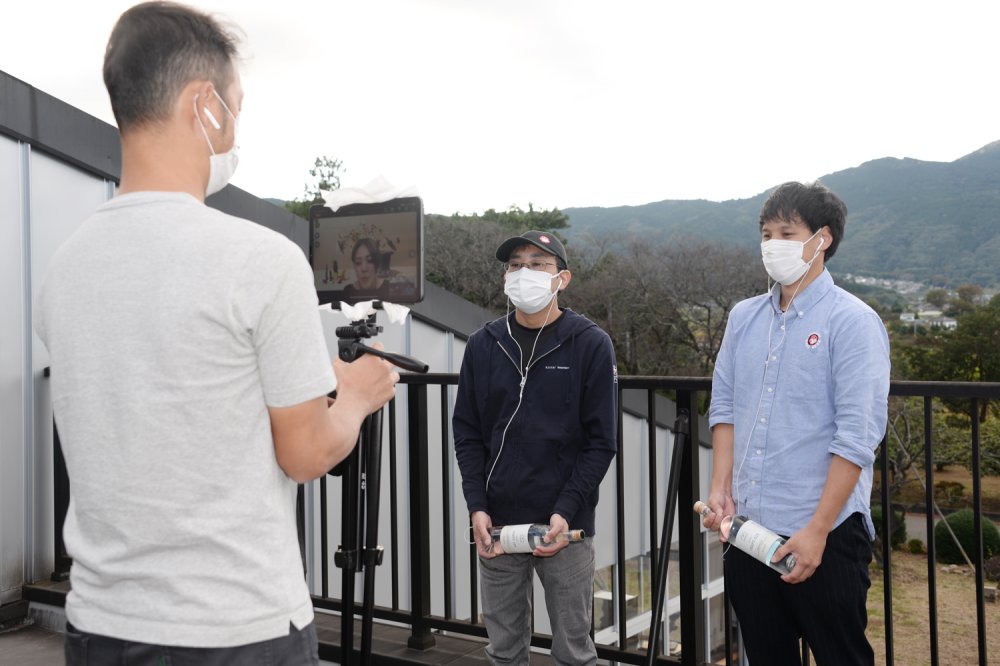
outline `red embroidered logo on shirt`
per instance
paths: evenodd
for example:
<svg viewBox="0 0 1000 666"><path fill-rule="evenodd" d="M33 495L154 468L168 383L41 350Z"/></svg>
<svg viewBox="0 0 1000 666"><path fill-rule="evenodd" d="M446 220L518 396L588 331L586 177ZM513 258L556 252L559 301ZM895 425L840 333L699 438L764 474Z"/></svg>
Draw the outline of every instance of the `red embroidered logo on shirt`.
<svg viewBox="0 0 1000 666"><path fill-rule="evenodd" d="M815 348L820 341L820 335L817 333L812 333L807 337L806 343L809 348Z"/></svg>

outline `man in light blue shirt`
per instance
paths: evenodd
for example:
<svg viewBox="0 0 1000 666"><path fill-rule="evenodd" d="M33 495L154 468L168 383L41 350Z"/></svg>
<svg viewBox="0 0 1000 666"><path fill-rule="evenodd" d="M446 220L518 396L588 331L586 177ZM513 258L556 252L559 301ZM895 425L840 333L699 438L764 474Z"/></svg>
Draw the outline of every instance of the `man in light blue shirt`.
<svg viewBox="0 0 1000 666"><path fill-rule="evenodd" d="M845 203L821 184L786 183L775 190L764 204L760 218L763 262L775 285L771 292L740 302L731 312L715 368L710 416L713 444L713 471L709 504L714 512L703 524L716 531L725 515L742 514L789 539L773 556L774 562L793 552L798 563L784 576L732 547L724 555L725 586L740 622L748 657L755 666L801 665L799 638L806 638L818 665L872 664L875 656L865 636L868 574L874 528L869 514L874 456L885 430L890 366L888 340L882 321L870 307L835 285L825 266L843 237L847 213Z"/></svg>

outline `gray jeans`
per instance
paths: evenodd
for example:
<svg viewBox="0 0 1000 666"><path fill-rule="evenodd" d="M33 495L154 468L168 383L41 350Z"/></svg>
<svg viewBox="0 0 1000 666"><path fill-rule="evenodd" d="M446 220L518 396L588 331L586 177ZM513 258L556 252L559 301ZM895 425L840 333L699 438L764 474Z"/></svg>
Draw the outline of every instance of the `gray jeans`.
<svg viewBox="0 0 1000 666"><path fill-rule="evenodd" d="M551 558L541 558L528 554L505 554L492 559L480 559L480 565L483 617L490 641L485 651L493 664L528 665L531 629L533 572L537 572L545 593L545 601L552 629L552 657L557 664L578 666L596 664L596 650L590 635L592 620L593 586L595 563L593 539L589 537L582 543L571 544Z"/></svg>
<svg viewBox="0 0 1000 666"><path fill-rule="evenodd" d="M79 631L67 622L65 648L66 666L101 666L110 665L133 666L226 666L238 664L242 666L315 666L319 664L317 638L314 622L299 631L290 625L288 636L246 645L224 648L191 648L138 643Z"/></svg>

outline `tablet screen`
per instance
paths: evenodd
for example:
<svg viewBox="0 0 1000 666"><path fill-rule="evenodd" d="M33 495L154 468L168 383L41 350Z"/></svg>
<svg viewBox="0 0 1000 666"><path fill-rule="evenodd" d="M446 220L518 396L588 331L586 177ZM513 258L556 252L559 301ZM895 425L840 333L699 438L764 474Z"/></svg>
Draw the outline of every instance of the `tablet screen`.
<svg viewBox="0 0 1000 666"><path fill-rule="evenodd" d="M414 197L407 197L374 204L354 204L340 208L335 212L324 206L313 206L310 210L310 259L320 303L335 303L342 301L351 304L370 299L403 304L418 303L423 297L423 244L421 199Z"/></svg>

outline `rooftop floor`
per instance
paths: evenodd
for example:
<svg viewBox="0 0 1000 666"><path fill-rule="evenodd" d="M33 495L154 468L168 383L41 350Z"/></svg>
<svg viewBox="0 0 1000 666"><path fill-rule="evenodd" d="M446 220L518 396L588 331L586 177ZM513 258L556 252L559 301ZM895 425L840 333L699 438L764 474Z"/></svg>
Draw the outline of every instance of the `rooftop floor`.
<svg viewBox="0 0 1000 666"><path fill-rule="evenodd" d="M435 635L436 645L426 650L418 650L408 647L407 642L411 632L407 628L375 623L373 637L374 663L401 663L448 664L454 666L483 666L489 663L485 653L485 641L467 637ZM63 634L36 626L27 626L0 634L0 666L50 666L63 663ZM341 633L340 616L317 611L316 616L317 633L320 643L321 656L328 656L332 647L339 646ZM531 654L531 666L547 666L553 663L549 656L541 654ZM359 648L361 632L360 620L355 622L354 641L355 652ZM339 662L322 660L320 664L334 664Z"/></svg>

